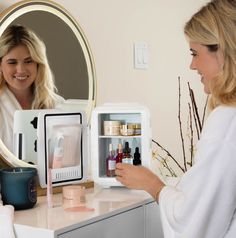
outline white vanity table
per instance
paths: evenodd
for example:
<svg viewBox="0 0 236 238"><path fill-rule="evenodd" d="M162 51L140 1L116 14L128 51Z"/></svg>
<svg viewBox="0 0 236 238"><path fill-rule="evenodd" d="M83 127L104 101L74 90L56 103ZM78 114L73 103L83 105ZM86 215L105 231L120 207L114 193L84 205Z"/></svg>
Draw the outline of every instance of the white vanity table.
<svg viewBox="0 0 236 238"><path fill-rule="evenodd" d="M116 238L120 237L129 238L163 238L159 212L159 207L148 194L142 191L131 190L124 188L113 188L105 189L95 186L95 188L86 189L86 206L96 210L89 212L72 212L64 211L62 204L62 194L53 194L54 204L54 208L47 208L46 196L38 197L37 205L33 208L28 210L16 211L14 218L14 225L17 238L25 238L29 237L38 238L77 238L88 238L92 237L101 238Z"/></svg>

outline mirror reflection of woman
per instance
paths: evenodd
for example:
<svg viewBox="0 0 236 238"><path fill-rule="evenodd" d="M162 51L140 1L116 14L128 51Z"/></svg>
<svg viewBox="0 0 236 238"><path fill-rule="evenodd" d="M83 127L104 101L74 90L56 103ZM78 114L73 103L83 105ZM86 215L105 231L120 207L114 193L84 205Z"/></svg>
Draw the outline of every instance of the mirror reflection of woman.
<svg viewBox="0 0 236 238"><path fill-rule="evenodd" d="M52 73L47 59L45 43L31 30L23 26L17 25L13 25L8 27L0 37L0 126L0 137L7 147L12 151L13 135L13 119L15 110L28 109L44 109L55 108L58 103L64 102L63 98L56 94L56 89Z"/></svg>

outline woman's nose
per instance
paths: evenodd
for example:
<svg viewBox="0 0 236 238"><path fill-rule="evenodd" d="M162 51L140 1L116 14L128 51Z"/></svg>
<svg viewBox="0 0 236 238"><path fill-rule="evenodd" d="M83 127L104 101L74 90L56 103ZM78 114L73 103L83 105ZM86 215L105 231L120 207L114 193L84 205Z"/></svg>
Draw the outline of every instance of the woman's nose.
<svg viewBox="0 0 236 238"><path fill-rule="evenodd" d="M190 67L191 70L196 70L196 67L194 61L192 60L189 67Z"/></svg>
<svg viewBox="0 0 236 238"><path fill-rule="evenodd" d="M18 65L17 63L17 72L20 73L25 72L25 67L23 63L19 63Z"/></svg>

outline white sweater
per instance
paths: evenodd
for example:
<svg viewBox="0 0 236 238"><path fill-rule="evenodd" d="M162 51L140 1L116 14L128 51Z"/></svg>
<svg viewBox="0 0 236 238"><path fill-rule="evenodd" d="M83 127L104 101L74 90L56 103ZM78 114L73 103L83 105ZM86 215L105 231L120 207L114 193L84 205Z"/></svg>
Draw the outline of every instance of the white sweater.
<svg viewBox="0 0 236 238"><path fill-rule="evenodd" d="M166 186L161 190L159 203L165 238L235 238L236 236L236 141L236 108L231 107L219 106L211 112L205 124L199 141L197 145L197 151L195 157L195 165L189 171L185 173L176 187Z"/></svg>

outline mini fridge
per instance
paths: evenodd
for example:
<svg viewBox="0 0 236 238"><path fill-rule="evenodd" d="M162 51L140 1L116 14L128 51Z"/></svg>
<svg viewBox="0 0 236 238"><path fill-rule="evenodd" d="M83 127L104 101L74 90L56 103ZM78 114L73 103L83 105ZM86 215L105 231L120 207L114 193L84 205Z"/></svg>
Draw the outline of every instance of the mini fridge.
<svg viewBox="0 0 236 238"><path fill-rule="evenodd" d="M64 110L19 110L15 115L14 136L18 138L15 142L16 151L20 151L18 157L26 162L37 164L40 186L45 188L48 183L48 169L51 169L51 178L53 186L80 183L86 181L89 177L89 170L94 182L104 187L119 186L123 186L115 179L115 167L117 162L128 163L150 167L151 157L151 137L150 118L149 111L146 107L139 104L106 104L97 107L93 110L90 122L88 122L84 111L71 110L67 108Z"/></svg>
<svg viewBox="0 0 236 238"><path fill-rule="evenodd" d="M151 148L151 133L150 116L149 111L146 107L139 104L105 104L95 108L92 113L91 122L91 157L92 173L94 181L104 187L119 186L123 186L115 179L114 170L115 165L118 161L118 152L123 153L123 159L119 162L135 164L136 166L142 165L150 168L151 157L152 153ZM130 156L125 156L128 150ZM114 157L113 161L110 157ZM140 163L137 162L139 159Z"/></svg>

